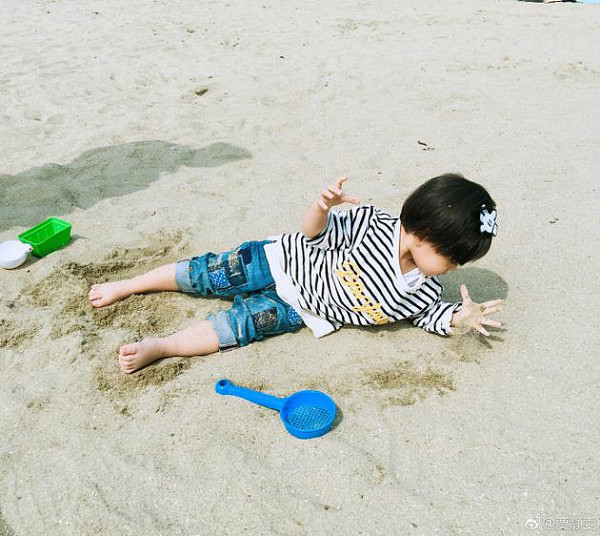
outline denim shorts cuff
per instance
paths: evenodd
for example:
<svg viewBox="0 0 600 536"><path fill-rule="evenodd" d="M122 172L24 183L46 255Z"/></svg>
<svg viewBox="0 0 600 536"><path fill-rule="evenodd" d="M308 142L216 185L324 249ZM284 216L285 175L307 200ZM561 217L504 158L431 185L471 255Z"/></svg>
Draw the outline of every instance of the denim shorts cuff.
<svg viewBox="0 0 600 536"><path fill-rule="evenodd" d="M190 264L189 260L177 261L176 265L175 280L178 287L182 292L191 293L196 292L192 285L190 274L189 266Z"/></svg>
<svg viewBox="0 0 600 536"><path fill-rule="evenodd" d="M226 312L222 311L216 314L210 314L208 315L207 319L213 326L218 336L219 342L219 350L223 352L238 347L238 343L230 324L229 318Z"/></svg>

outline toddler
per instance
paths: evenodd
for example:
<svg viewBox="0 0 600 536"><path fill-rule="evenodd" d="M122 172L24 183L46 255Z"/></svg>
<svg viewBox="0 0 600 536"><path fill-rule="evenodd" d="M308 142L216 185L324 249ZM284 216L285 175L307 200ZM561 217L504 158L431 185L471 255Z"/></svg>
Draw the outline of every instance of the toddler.
<svg viewBox="0 0 600 536"><path fill-rule="evenodd" d="M328 186L305 212L301 232L280 235L267 240L246 242L234 249L220 254L209 253L160 267L130 279L94 285L88 294L92 307L104 307L134 294L155 291L179 291L207 296L235 296L231 308L209 316L203 321L165 338L149 338L120 347L119 363L124 373L131 373L161 358L202 355L246 345L265 336L296 331L306 324L318 338L347 325L379 325L406 319L430 332L447 336L456 325L470 327L487 336L486 326L500 327L500 322L487 318L490 314L502 310L502 300L494 300L479 304L471 300L465 285L461 285L462 304L441 301L442 286L437 276L486 254L497 231L495 203L483 187L456 174L446 174L426 181L408 197L398 218L371 206L359 206L346 212L331 211L332 207L345 203L359 205L359 200L344 193L345 176Z"/></svg>

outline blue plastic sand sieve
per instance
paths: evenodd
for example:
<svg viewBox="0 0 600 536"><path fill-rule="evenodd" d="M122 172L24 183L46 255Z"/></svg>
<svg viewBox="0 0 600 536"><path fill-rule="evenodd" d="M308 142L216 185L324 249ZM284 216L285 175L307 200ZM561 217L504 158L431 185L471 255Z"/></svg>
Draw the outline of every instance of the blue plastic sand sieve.
<svg viewBox="0 0 600 536"><path fill-rule="evenodd" d="M221 379L216 384L216 393L223 395L230 395L239 397L260 405L279 411L282 420L288 432L298 438L305 439L322 436L331 429L336 413L336 407L334 401L323 392L310 390L301 391L285 398L281 398L232 384L228 379Z"/></svg>

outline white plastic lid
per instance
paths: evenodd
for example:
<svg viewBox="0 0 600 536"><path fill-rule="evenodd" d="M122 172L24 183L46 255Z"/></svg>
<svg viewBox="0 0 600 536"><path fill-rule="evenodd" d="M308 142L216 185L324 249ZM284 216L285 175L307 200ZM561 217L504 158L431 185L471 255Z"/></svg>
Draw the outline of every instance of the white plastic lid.
<svg viewBox="0 0 600 536"><path fill-rule="evenodd" d="M25 244L17 240L11 240L1 243L0 244L0 266L4 268L14 268L22 264L27 259L27 254L33 250L32 246L28 244Z"/></svg>

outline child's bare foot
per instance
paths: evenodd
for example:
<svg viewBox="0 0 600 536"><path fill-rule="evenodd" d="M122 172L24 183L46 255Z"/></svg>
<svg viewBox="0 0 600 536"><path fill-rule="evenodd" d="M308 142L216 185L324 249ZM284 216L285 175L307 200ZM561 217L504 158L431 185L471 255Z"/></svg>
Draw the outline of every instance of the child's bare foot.
<svg viewBox="0 0 600 536"><path fill-rule="evenodd" d="M124 345L120 349L118 361L123 371L128 374L132 373L165 356L162 350L161 343L161 339L156 339L148 338L141 341Z"/></svg>
<svg viewBox="0 0 600 536"><path fill-rule="evenodd" d="M93 285L90 290L88 296L92 306L98 308L106 306L121 300L133 294L129 280L124 280Z"/></svg>

